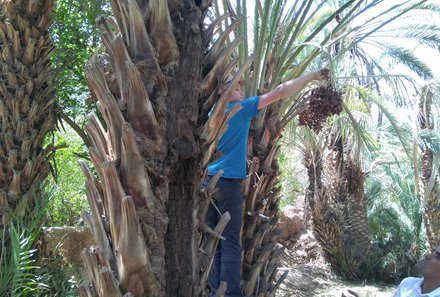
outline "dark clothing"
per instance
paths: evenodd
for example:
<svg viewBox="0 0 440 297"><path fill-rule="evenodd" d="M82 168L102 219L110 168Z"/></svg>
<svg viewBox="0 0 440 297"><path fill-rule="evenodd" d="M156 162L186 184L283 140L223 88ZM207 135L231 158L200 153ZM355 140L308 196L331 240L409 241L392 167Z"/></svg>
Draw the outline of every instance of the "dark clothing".
<svg viewBox="0 0 440 297"><path fill-rule="evenodd" d="M241 108L232 118L228 120L228 127L224 134L220 137L217 148L221 155L219 158L208 165L208 174L212 176L216 174L219 170L223 170L223 174L216 186L217 190L214 194L214 199L217 209L211 204L208 210L206 218L206 224L213 229L217 224L222 214L229 212L231 218L222 234L226 240L220 240L217 247L208 279L208 283L211 289L210 297L214 296L222 280L227 283L226 297L243 297L240 286L241 254L240 234L242 225L243 197L241 187L241 181L246 178L246 156L248 135L251 121L258 113L258 108L260 97L256 96L242 101L234 102L230 102L228 106L227 111L231 109L234 105L240 104ZM204 188L208 184L209 178L204 183Z"/></svg>
<svg viewBox="0 0 440 297"><path fill-rule="evenodd" d="M206 217L206 222L209 227L213 229L217 224L222 214L229 211L231 218L222 234L226 240L220 240L217 247L208 279L208 283L211 289L209 296L214 296L218 288L221 281L227 282L227 290L225 296L230 297L243 297L240 286L241 251L240 238L240 234L242 222L243 198L241 187L241 180L235 179L220 178L216 186L217 190L214 194L214 201L218 210L211 204ZM208 184L209 178L204 183L204 188Z"/></svg>

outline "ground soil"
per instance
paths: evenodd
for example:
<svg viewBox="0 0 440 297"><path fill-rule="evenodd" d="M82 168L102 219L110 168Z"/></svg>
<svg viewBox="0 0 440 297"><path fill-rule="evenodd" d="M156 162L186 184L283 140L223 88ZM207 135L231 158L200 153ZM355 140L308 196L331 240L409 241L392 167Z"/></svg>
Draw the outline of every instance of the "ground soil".
<svg viewBox="0 0 440 297"><path fill-rule="evenodd" d="M353 297L347 291L348 288L358 293L360 297L389 297L393 296L396 286L387 284L369 283L363 282L351 282L343 279L333 272L329 264L322 258L320 248L310 230L305 230L295 241L295 243L285 243L286 247L279 272L279 277L287 271L288 274L277 293L276 297L307 297L316 296L327 297L334 296L341 297L342 292L347 296Z"/></svg>

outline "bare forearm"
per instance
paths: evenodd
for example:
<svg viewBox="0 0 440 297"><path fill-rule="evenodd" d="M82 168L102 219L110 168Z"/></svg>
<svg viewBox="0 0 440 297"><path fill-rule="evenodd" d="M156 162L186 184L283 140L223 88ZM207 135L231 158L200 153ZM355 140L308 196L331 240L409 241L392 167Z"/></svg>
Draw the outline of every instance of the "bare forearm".
<svg viewBox="0 0 440 297"><path fill-rule="evenodd" d="M301 90L311 81L315 79L323 79L319 71L317 72L313 72L308 74L288 81L281 84L277 87L271 91L261 96L260 101L259 108L262 108L272 103L290 96L297 92Z"/></svg>
<svg viewBox="0 0 440 297"><path fill-rule="evenodd" d="M316 73L314 72L288 81L281 84L275 89L279 94L280 98L278 99L282 99L287 97L301 90L311 81L315 79L316 79Z"/></svg>

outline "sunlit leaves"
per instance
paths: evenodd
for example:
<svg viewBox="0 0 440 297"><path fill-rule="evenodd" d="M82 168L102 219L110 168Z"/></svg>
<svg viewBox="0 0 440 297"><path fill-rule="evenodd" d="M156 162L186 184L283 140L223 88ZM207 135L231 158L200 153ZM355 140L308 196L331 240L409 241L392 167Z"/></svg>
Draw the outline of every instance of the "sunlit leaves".
<svg viewBox="0 0 440 297"><path fill-rule="evenodd" d="M101 0L96 1L90 0L58 0L56 4L53 24L51 28L51 36L56 48L52 57L52 61L54 66L58 72L57 79L59 83L57 90L57 95L58 101L63 107L66 113L73 115L84 114L87 109L87 104L88 90L84 76L84 65L91 55L100 45L100 41L98 29L95 25L95 19L101 14L106 12L105 1Z"/></svg>

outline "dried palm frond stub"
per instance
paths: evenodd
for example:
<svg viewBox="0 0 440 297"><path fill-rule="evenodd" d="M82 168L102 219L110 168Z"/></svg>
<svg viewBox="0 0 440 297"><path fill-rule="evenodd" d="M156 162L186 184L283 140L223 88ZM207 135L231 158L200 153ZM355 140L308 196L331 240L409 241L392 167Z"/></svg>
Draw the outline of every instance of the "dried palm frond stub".
<svg viewBox="0 0 440 297"><path fill-rule="evenodd" d="M299 124L302 126L308 126L316 132L320 131L322 127L322 123L329 117L336 114L340 114L342 110L342 95L341 91L337 90L331 85L325 86L321 86L311 90L306 96L308 104L301 112L299 115Z"/></svg>

